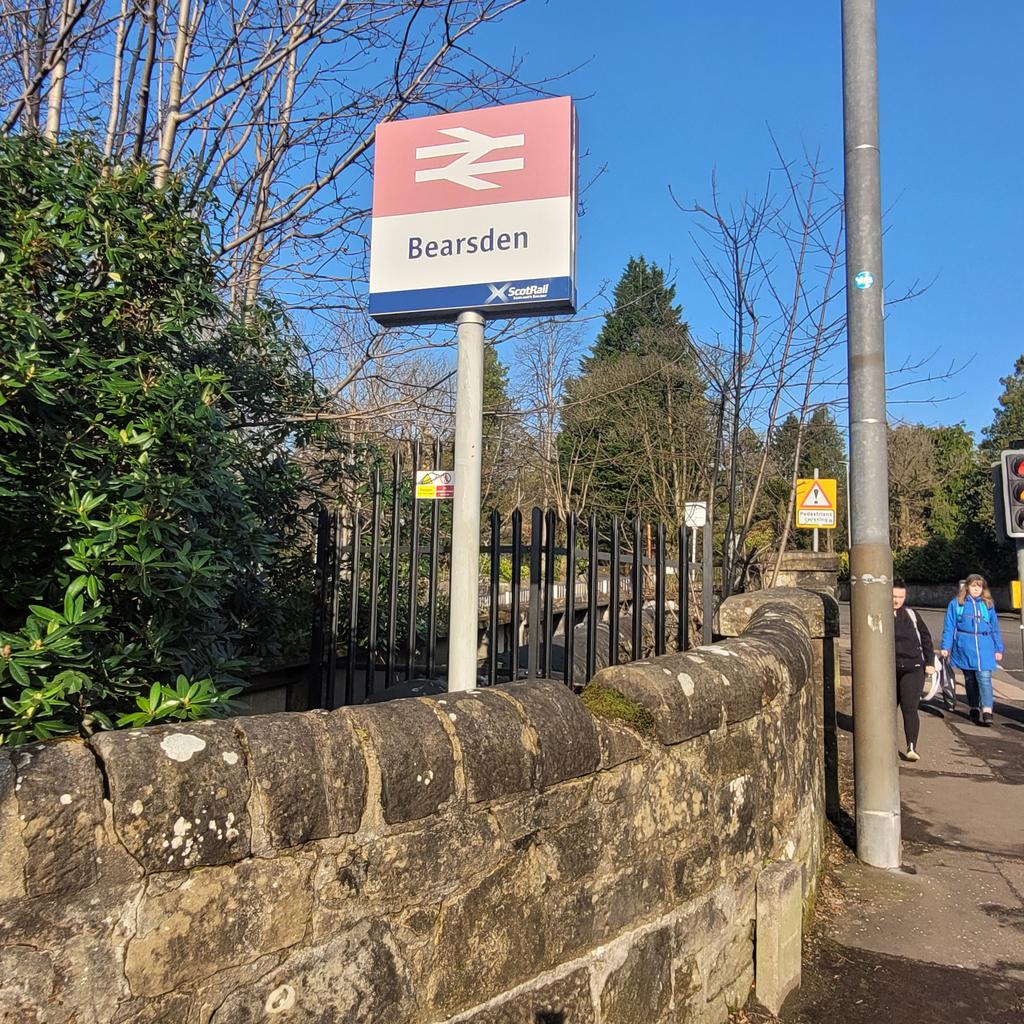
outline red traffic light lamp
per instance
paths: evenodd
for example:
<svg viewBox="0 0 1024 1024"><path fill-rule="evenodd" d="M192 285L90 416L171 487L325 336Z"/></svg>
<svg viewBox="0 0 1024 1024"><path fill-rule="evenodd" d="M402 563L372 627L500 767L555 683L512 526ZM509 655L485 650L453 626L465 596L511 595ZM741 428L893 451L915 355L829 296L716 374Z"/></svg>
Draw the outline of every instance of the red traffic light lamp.
<svg viewBox="0 0 1024 1024"><path fill-rule="evenodd" d="M1004 521L1006 535L1011 538L1024 538L1024 450L1002 450L1000 457L1000 471L1002 490Z"/></svg>

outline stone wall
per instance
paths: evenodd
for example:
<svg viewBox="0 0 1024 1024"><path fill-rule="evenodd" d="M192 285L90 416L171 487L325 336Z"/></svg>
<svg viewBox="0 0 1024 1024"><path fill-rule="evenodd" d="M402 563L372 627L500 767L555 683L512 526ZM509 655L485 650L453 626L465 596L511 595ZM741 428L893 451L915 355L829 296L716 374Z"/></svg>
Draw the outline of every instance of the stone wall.
<svg viewBox="0 0 1024 1024"><path fill-rule="evenodd" d="M800 864L806 905L813 897L824 817L819 716L825 599L795 590L728 601L722 611L722 630L743 635L687 653L602 671L594 682L622 693L621 707L650 734L598 715L557 682L527 682L466 694L347 709L153 728L0 751L0 1020L12 1024L247 1024L251 1022L537 1024L616 1024L724 1020L729 1007L744 1003L753 980L757 876L774 860Z"/></svg>
<svg viewBox="0 0 1024 1024"><path fill-rule="evenodd" d="M942 584L924 584L908 583L906 603L912 607L945 609L953 598L957 596L959 589L959 581ZM990 589L996 609L1001 613L1012 613L1016 610L1013 605L1012 595L1010 586L992 586ZM850 581L843 581L839 586L839 600L850 601Z"/></svg>

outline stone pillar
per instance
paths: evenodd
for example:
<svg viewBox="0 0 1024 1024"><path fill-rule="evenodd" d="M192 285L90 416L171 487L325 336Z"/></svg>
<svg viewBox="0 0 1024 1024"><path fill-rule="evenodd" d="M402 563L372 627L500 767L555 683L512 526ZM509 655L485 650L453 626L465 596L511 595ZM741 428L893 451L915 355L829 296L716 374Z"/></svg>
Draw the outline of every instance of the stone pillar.
<svg viewBox="0 0 1024 1024"><path fill-rule="evenodd" d="M779 1014L788 995L800 987L801 976L802 922L802 870L800 865L790 861L781 861L769 866L759 875L756 885L756 947L755 990L757 1001L774 1015Z"/></svg>
<svg viewBox="0 0 1024 1024"><path fill-rule="evenodd" d="M838 575L839 557L837 553L795 550L785 552L776 583L776 587L795 587L827 594L838 601ZM762 571L763 578L766 585L771 580L776 556L772 553Z"/></svg>

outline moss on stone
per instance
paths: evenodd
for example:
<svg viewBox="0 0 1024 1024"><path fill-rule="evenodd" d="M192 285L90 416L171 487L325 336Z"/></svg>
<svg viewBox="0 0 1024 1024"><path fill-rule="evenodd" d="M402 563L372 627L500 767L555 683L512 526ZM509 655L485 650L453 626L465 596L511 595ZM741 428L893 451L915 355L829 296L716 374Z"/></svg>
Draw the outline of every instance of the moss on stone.
<svg viewBox="0 0 1024 1024"><path fill-rule="evenodd" d="M655 728L655 719L650 711L626 697L617 689L590 682L584 689L581 696L584 703L595 716L620 721L634 729L643 736L653 735Z"/></svg>

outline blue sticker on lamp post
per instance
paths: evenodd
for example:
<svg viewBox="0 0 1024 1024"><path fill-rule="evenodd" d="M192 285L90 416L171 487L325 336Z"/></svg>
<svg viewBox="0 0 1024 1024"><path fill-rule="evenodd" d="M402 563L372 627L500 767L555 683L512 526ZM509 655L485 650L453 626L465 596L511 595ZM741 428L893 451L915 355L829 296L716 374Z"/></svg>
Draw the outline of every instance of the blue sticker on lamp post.
<svg viewBox="0 0 1024 1024"><path fill-rule="evenodd" d="M857 288L862 290L870 288L874 283L874 276L870 272L865 270L858 273L854 278L854 283Z"/></svg>

